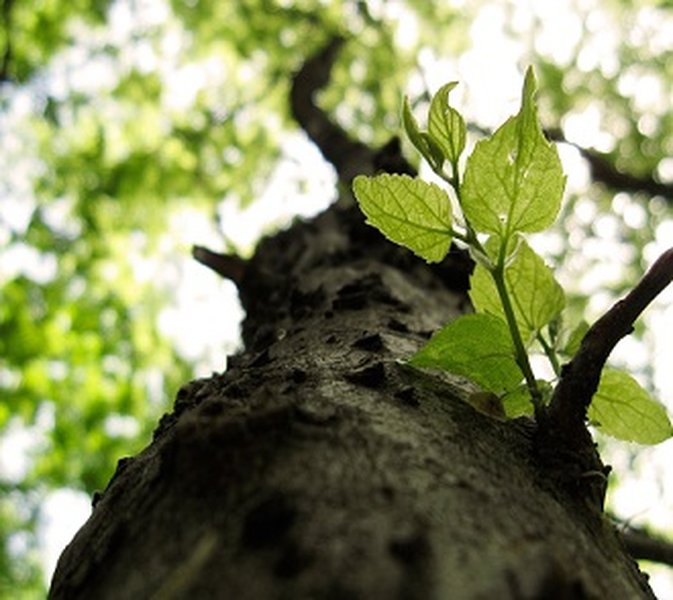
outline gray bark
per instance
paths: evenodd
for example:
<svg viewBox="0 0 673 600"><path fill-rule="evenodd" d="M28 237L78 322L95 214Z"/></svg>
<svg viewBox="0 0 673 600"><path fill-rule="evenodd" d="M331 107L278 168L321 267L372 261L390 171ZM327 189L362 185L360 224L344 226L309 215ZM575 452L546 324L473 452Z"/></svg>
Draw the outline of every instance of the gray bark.
<svg viewBox="0 0 673 600"><path fill-rule="evenodd" d="M236 598L241 599L443 599L652 598L652 593L609 522L556 475L549 474L535 447L535 424L529 420L505 421L474 409L467 401L473 388L462 379L413 371L402 364L437 327L467 310L465 261L452 253L445 264L431 268L364 226L355 209L334 207L312 222L300 224L262 243L241 280L241 294L248 313L244 329L246 351L232 359L227 372L186 385L179 391L173 413L163 418L152 443L139 455L122 463L87 522L61 556L50 590L50 599Z"/></svg>

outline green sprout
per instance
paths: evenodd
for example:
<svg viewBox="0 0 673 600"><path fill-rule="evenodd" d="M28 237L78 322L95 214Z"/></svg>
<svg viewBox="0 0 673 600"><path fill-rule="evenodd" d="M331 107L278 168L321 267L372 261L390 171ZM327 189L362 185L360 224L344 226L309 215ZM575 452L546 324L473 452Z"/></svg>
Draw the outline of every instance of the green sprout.
<svg viewBox="0 0 673 600"><path fill-rule="evenodd" d="M526 234L543 231L556 222L566 181L556 147L546 139L539 122L535 100L536 80L530 67L525 76L520 110L489 137L476 143L461 174L461 158L466 146L466 121L449 103L449 93L458 83L447 83L431 98L427 130L423 132L412 114L406 98L402 108L402 122L408 138L438 176L448 185L453 197L441 186L404 175L384 174L356 177L353 183L354 194L369 223L394 242L405 247L430 263L444 260L453 242L468 248L476 264L470 282L470 297L476 313L462 316L440 329L409 361L412 366L439 369L464 376L501 400L507 417L540 413L551 399L551 383L537 379L530 364L529 351L536 346L546 356L556 377L561 374L561 364L573 357L588 326L583 322L568 330L562 330L565 294L550 268L526 241ZM602 431L619 439L655 445L671 436L673 431L665 409L626 372L605 368L588 410L588 419Z"/></svg>

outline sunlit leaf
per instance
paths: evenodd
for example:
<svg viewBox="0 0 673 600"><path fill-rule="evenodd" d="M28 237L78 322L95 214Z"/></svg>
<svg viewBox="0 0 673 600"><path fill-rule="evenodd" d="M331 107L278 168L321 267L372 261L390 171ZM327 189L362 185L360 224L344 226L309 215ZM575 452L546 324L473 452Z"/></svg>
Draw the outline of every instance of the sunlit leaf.
<svg viewBox="0 0 673 600"><path fill-rule="evenodd" d="M603 372L598 390L594 396L588 411L588 416L591 423L605 433L619 439L644 444L657 444L673 436L673 429L665 408L650 395L633 377L622 371L606 368Z"/></svg>
<svg viewBox="0 0 673 600"><path fill-rule="evenodd" d="M525 384L521 384L511 392L505 394L502 399L503 407L508 418L517 418L523 416L533 416L533 406L530 393Z"/></svg>
<svg viewBox="0 0 673 600"><path fill-rule="evenodd" d="M419 126L410 108L408 99L406 96L403 101L402 116L402 123L408 138L414 146L435 170L440 168L444 159L441 147L425 132L421 131Z"/></svg>
<svg viewBox="0 0 673 600"><path fill-rule="evenodd" d="M563 289L555 279L552 271L522 238L517 244L515 252L505 269L505 281L512 303L517 324L524 340L528 340L530 336L546 325L560 313L564 306L565 301ZM470 297L476 309L505 318L503 309L492 277L488 269L478 263L470 279ZM498 238L492 238L486 248L497 246Z"/></svg>
<svg viewBox="0 0 673 600"><path fill-rule="evenodd" d="M534 406L532 402L531 395L525 383L522 383L513 390L504 394L501 399L507 418L515 418L523 416L533 416L534 410ZM553 389L549 381L537 379L536 381L539 393L541 393L544 402L547 402L550 397Z"/></svg>
<svg viewBox="0 0 673 600"><path fill-rule="evenodd" d="M514 389L522 379L522 375L514 359L514 352L510 335L506 325L501 319L487 314L471 314L462 316L448 324L432 336L428 343L409 360L412 366L441 369L471 379L485 390L500 394Z"/></svg>
<svg viewBox="0 0 673 600"><path fill-rule="evenodd" d="M438 144L447 160L453 164L456 164L465 147L466 137L466 127L463 117L453 108L449 106L448 97L450 91L456 86L458 82L451 82L441 87L432 99L428 119L428 132L434 141Z"/></svg>
<svg viewBox="0 0 673 600"><path fill-rule="evenodd" d="M589 329L589 323L585 320L581 320L568 334L565 343L560 351L567 356L573 356L578 350L585 335Z"/></svg>
<svg viewBox="0 0 673 600"><path fill-rule="evenodd" d="M516 231L542 231L553 223L558 213L565 183L565 179L556 148L546 140L539 125L534 98L536 85L533 73L530 69L526 74L521 111L506 121L490 139L479 141L467 162L462 191L462 207L471 224L477 231L494 233L506 238Z"/></svg>
<svg viewBox="0 0 673 600"><path fill-rule="evenodd" d="M353 183L353 189L362 210L367 217L367 222L377 228L389 239L408 248L428 262L437 262L443 259L448 252L451 241L451 215L448 195L439 186L403 175L381 174L374 177L358 176Z"/></svg>

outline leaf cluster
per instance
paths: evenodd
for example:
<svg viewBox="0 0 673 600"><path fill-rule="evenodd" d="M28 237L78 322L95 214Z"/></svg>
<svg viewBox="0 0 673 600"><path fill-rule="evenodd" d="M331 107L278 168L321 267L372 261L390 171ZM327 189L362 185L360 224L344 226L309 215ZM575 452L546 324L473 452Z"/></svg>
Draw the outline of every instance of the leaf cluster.
<svg viewBox="0 0 673 600"><path fill-rule="evenodd" d="M537 81L531 68L525 75L520 112L506 120L489 138L478 141L461 170L466 142L466 126L463 117L449 102L449 94L457 82L446 83L431 99L426 130L422 130L405 99L401 119L408 138L439 178L451 188L454 202L442 186L404 175L357 176L353 184L354 193L368 221L393 242L403 245L428 262L441 262L454 242L468 248L477 264L470 281L470 297L476 313L465 315L441 328L410 360L412 366L446 370L469 378L501 401L505 414L511 417L536 412L549 402L551 385L535 377L528 354L534 352L545 354L556 377L560 376L561 363L571 358L588 326L583 322L567 327L564 318L565 294L552 271L528 243L526 234L547 230L557 219L566 182L556 147L546 139L540 126L535 99ZM665 409L627 373L606 368L589 409L591 424L615 438L653 445L670 437L673 431Z"/></svg>

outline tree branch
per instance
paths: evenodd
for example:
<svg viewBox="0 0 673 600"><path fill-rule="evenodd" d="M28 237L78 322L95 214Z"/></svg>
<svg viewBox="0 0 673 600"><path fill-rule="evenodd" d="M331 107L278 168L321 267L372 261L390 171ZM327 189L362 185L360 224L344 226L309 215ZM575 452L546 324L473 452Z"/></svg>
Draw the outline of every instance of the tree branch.
<svg viewBox="0 0 673 600"><path fill-rule="evenodd" d="M394 137L382 147L374 150L362 143L353 139L338 125L331 120L325 111L315 103L314 95L329 82L331 71L339 51L345 41L342 37L333 37L327 45L307 60L293 77L290 98L291 109L294 117L310 138L318 147L323 155L335 168L341 181L350 186L352 179L359 174L373 173L379 170L392 173L404 173L415 175L415 170L402 155L398 137ZM234 282L239 289L248 270L248 262L235 255L219 254L196 244L192 249L192 256L199 262L221 276ZM462 280L464 275L461 271L458 278ZM461 289L467 288L465 282Z"/></svg>
<svg viewBox="0 0 673 600"><path fill-rule="evenodd" d="M362 165L371 165L371 150L363 144L350 138L343 129L331 120L328 116L315 102L315 94L329 83L330 74L339 52L345 41L342 37L333 37L328 44L305 62L293 78L290 99L293 116L329 162L334 166L340 179L346 183L350 183L354 176L362 172Z"/></svg>
<svg viewBox="0 0 673 600"><path fill-rule="evenodd" d="M192 256L200 263L219 274L221 276L232 281L238 287L240 287L246 272L248 262L236 255L227 255L214 252L202 246L193 246L192 251Z"/></svg>
<svg viewBox="0 0 673 600"><path fill-rule="evenodd" d="M642 192L652 196L661 196L673 203L673 185L659 182L652 176L638 176L621 171L613 164L608 155L592 149L585 148L568 140L559 128L545 131L551 140L568 144L576 148L584 159L588 162L592 179L616 191L633 192Z"/></svg>
<svg viewBox="0 0 673 600"><path fill-rule="evenodd" d="M673 566L673 542L661 538L653 535L643 529L627 526L629 527L619 530L628 551L635 559L642 560L647 560Z"/></svg>
<svg viewBox="0 0 673 600"><path fill-rule="evenodd" d="M562 367L560 379L554 391L549 406L536 413L537 426L535 437L536 454L548 476L564 482L566 489L601 513L607 487L607 478L610 468L603 465L592 438L586 426L587 409L598 387L602 370L609 355L614 347L621 339L632 331L634 322L651 301L673 280L673 247L662 254L629 294L610 308L585 334L579 349L571 361Z"/></svg>
<svg viewBox="0 0 673 600"><path fill-rule="evenodd" d="M349 186L353 178L359 174L372 174L379 169L389 172L415 174L415 170L400 153L399 141L395 138L379 150L373 149L349 136L338 124L332 121L326 112L315 103L315 94L329 83L331 70L345 41L343 37L333 37L327 45L307 60L293 77L290 97L291 111L296 120L319 149L323 155L335 168L340 180Z"/></svg>
<svg viewBox="0 0 673 600"><path fill-rule="evenodd" d="M583 428L588 407L600 381L601 372L611 351L620 340L632 331L634 322L642 312L652 301L673 279L673 247L662 254L628 295L610 308L589 330L585 335L578 351L571 361L563 367L560 380L554 392L548 413L550 420L571 435L579 428Z"/></svg>

